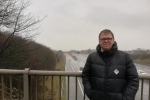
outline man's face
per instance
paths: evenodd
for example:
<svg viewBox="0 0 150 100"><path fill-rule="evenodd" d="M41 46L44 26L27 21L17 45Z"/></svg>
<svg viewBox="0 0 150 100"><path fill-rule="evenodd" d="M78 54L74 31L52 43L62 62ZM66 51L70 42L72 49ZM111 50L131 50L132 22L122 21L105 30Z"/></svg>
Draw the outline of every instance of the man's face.
<svg viewBox="0 0 150 100"><path fill-rule="evenodd" d="M113 44L114 44L114 40L111 33L102 33L100 36L99 43L103 51L107 51L111 49Z"/></svg>

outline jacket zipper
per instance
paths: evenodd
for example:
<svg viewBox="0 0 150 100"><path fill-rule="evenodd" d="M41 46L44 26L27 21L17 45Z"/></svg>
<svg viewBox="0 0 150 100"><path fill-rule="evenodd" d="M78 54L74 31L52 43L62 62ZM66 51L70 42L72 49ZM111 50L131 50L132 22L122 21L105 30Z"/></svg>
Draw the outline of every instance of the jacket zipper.
<svg viewBox="0 0 150 100"><path fill-rule="evenodd" d="M105 70L105 88L104 86L105 90L104 93L105 91L105 100L107 100L107 93L106 95L107 90L106 89L108 76L108 58L106 58L106 60L105 65L106 63Z"/></svg>
<svg viewBox="0 0 150 100"><path fill-rule="evenodd" d="M106 96L107 98L106 94L107 90L106 92L106 87L107 83L106 85L107 81L107 76L108 70L107 72L108 68L108 65L104 66L106 67L105 70L105 88L104 86L105 92L104 90L105 96L105 100L106 100Z"/></svg>

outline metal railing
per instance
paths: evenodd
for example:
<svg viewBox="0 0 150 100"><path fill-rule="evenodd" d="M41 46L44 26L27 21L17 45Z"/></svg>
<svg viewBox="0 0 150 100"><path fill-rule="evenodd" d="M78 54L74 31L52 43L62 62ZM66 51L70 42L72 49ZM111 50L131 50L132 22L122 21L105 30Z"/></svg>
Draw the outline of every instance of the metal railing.
<svg viewBox="0 0 150 100"><path fill-rule="evenodd" d="M85 100L86 98L83 88L81 80L81 72L74 72L56 71L36 70L31 70L28 68L27 68L24 70L4 69L0 69L0 100L71 100L71 98L75 98L75 100ZM143 96L144 85L144 81L146 81L149 86L148 93L148 100L150 100L150 75L146 74L147 75L139 75L141 83L139 92L141 96L140 96L139 100L145 100Z"/></svg>

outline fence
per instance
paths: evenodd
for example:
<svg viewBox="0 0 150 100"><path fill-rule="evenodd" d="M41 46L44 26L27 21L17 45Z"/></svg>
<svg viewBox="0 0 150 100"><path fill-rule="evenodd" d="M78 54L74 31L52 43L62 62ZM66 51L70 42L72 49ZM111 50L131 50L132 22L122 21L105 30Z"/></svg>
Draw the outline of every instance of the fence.
<svg viewBox="0 0 150 100"><path fill-rule="evenodd" d="M71 98L74 98L76 100L85 100L86 98L82 84L81 76L81 72L74 72L56 71L36 70L31 70L28 68L24 69L26 70L22 70L4 69L0 69L0 76L1 74L0 81L0 92L1 92L0 96L0 100L71 100ZM140 94L140 97L136 98L136 100L145 100L147 99L142 99L146 96L143 96L144 90L144 85L147 84L150 86L150 79L150 75L146 74L147 75L139 75L140 79L140 87L138 95ZM150 87L148 89L148 97L146 97L149 100L150 100L150 95L149 90L150 92Z"/></svg>

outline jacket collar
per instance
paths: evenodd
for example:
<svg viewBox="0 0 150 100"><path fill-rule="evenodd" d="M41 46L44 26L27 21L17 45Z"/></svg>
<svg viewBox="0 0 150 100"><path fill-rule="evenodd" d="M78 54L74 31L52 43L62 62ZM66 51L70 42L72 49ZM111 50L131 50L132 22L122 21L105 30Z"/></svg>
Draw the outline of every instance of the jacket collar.
<svg viewBox="0 0 150 100"><path fill-rule="evenodd" d="M118 47L116 41L115 41L111 49L107 51L103 51L102 53L101 48L102 47L98 44L96 48L97 52L102 56L104 57L108 57L113 56L118 49Z"/></svg>

